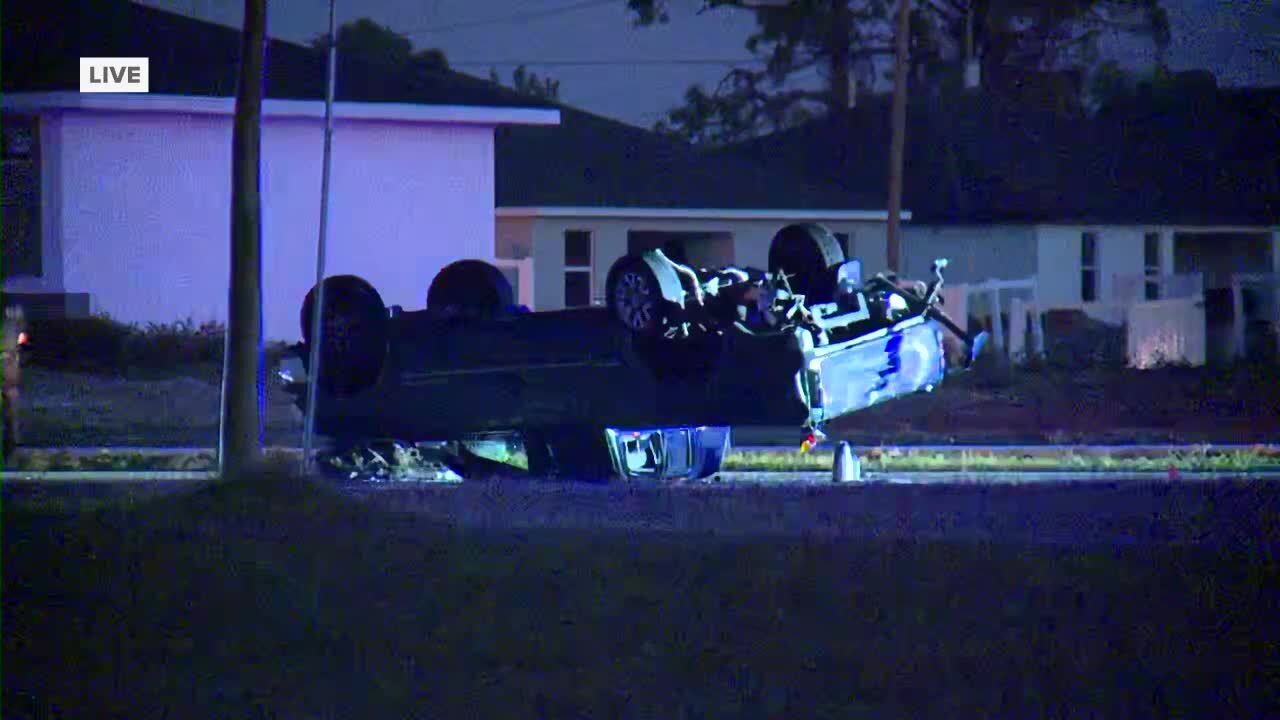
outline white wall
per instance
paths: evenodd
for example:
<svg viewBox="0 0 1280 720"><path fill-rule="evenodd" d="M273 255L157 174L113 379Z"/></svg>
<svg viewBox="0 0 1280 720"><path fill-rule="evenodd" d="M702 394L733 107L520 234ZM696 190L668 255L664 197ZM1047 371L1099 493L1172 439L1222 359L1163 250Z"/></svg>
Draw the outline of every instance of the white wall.
<svg viewBox="0 0 1280 720"><path fill-rule="evenodd" d="M775 233L793 221L758 219L709 220L697 219L605 218L563 218L541 217L535 220L533 228L533 246L536 310L551 310L564 308L564 231L569 230L590 230L593 234L593 297L602 297L608 272L614 262L627 252L627 231L706 232L724 232L732 234L734 243L734 260L736 264L761 268L767 267L768 247ZM816 220L834 232L850 233L850 256L862 258L865 275L877 272L886 267L885 238L885 222L832 221ZM510 218L503 218L500 222L506 223Z"/></svg>
<svg viewBox="0 0 1280 720"><path fill-rule="evenodd" d="M495 222L495 248L496 256L501 258L518 259L532 254L534 219L527 217L498 217Z"/></svg>
<svg viewBox="0 0 1280 720"><path fill-rule="evenodd" d="M1046 225L1037 227L1038 249L1038 289L1042 304L1046 307L1079 305L1081 301L1081 233L1092 231L1097 233L1098 301L1110 302L1114 295L1116 275L1141 275L1144 271L1144 233L1164 231L1161 227L1133 226ZM1161 263L1171 263L1161 268L1164 274L1172 273L1171 262L1166 255L1169 251L1162 239Z"/></svg>
<svg viewBox="0 0 1280 720"><path fill-rule="evenodd" d="M94 309L126 322L226 321L229 256L231 118L169 114L66 113L58 129L61 210L57 225L64 261L62 284L67 292L90 292ZM493 128L361 121L337 121L334 134L327 274L355 273L371 281L387 303L416 309L424 306L428 283L439 269L456 258L494 258ZM314 280L319 217L322 152L322 120L269 118L264 121L262 144L264 331L268 339L298 339L301 301Z"/></svg>
<svg viewBox="0 0 1280 720"><path fill-rule="evenodd" d="M937 258L945 258L950 262L943 276L949 284L972 284L992 279L1019 280L1034 276L1038 270L1035 227L1026 225L975 225L927 226L904 224L901 275L928 281L932 264Z"/></svg>

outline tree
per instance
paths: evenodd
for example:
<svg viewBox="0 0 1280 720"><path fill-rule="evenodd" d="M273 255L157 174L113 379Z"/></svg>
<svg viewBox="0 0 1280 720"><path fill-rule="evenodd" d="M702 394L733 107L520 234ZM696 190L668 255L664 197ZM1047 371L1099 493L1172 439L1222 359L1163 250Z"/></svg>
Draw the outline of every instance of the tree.
<svg viewBox="0 0 1280 720"><path fill-rule="evenodd" d="M543 101L555 101L559 99L559 92L560 82L547 76L540 77L535 73L527 70L526 65L520 65L512 73L512 85L517 92ZM502 84L500 77L496 69L490 69L490 81L496 84Z"/></svg>
<svg viewBox="0 0 1280 720"><path fill-rule="evenodd" d="M449 68L446 54L440 49L426 49L414 52L412 40L368 18L362 18L340 25L337 34L337 46L341 56L354 58L373 64L404 69L411 68L419 70L440 70ZM324 33L311 40L311 47L320 50L328 50L328 34Z"/></svg>
<svg viewBox="0 0 1280 720"><path fill-rule="evenodd" d="M855 86L874 90L891 71L894 33L891 0L792 0L783 5L760 5L754 0L703 0L703 11L726 10L753 13L759 28L746 42L746 49L759 58L762 68L732 68L714 91L691 87L682 106L673 109L657 128L693 142L726 142L780 129L851 104ZM997 92L1027 70L1091 69L1098 61L1097 41L1105 31L1114 30L1151 38L1160 51L1168 44L1168 20L1157 0L914 0L909 22L908 72L919 90L933 92L954 81L965 57L979 59L986 88ZM625 0L637 26L669 22L668 0ZM816 69L824 81L821 88L805 88L795 81L798 74ZM1069 86L1061 92L1080 96L1080 90Z"/></svg>
<svg viewBox="0 0 1280 720"><path fill-rule="evenodd" d="M1137 83L1136 79L1132 73L1127 71L1114 61L1107 61L1099 66L1093 74L1089 89L1089 103L1094 110L1101 109L1111 105L1119 100L1132 95L1136 89Z"/></svg>
<svg viewBox="0 0 1280 720"><path fill-rule="evenodd" d="M1194 108L1209 109L1217 103L1219 89L1216 77L1211 71L1199 70L1176 72L1158 66L1146 74L1127 73L1116 67L1104 65L1096 76L1091 89L1091 105L1095 112L1124 112L1128 110L1143 109L1150 111L1180 111Z"/></svg>
<svg viewBox="0 0 1280 720"><path fill-rule="evenodd" d="M884 0L793 0L787 4L753 7L745 0L704 0L704 10L728 9L754 13L759 30L747 39L746 49L761 59L762 67L731 69L713 91L694 85L686 94L684 106L673 109L656 128L694 142L725 142L802 123L833 109L850 105L853 81L866 86L874 81L874 56L891 52L892 30L888 22L888 3ZM667 0L626 0L639 26L668 22ZM797 74L812 70L825 74L823 88L799 87L790 82Z"/></svg>
<svg viewBox="0 0 1280 720"><path fill-rule="evenodd" d="M220 446L221 475L238 477L261 462L263 377L260 165L261 118L266 42L266 0L245 0L241 58L233 121L229 306L224 372Z"/></svg>
<svg viewBox="0 0 1280 720"><path fill-rule="evenodd" d="M1168 17L1159 0L927 0L922 7L927 16L925 23L938 39L938 58L961 58L968 54L979 62L985 85L998 91L1010 87L1028 73L1072 70L1083 76L1091 76L1099 70L1110 72L1101 61L1098 42L1105 32L1113 32L1151 41L1156 51L1158 65L1163 65L1170 37ZM1066 99L1077 102L1087 97L1087 86L1072 87L1073 96Z"/></svg>

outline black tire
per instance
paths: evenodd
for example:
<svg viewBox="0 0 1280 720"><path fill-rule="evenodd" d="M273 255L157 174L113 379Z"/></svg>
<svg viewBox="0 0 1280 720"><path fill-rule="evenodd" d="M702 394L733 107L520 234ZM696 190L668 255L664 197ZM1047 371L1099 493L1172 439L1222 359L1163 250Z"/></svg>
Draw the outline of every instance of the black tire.
<svg viewBox="0 0 1280 720"><path fill-rule="evenodd" d="M678 304L682 293L680 279L674 270L657 260L641 255L628 255L619 259L611 268L606 281L606 304L612 317L636 336L650 339L661 335L670 327L673 306Z"/></svg>
<svg viewBox="0 0 1280 720"><path fill-rule="evenodd" d="M781 272L786 274L793 294L804 294L807 303L826 303L834 300L836 293L836 270L846 259L844 253L835 237L822 224L791 224L778 232L771 241L768 259L769 271L774 274Z"/></svg>
<svg viewBox="0 0 1280 720"><path fill-rule="evenodd" d="M385 365L389 331L387 309L379 294L369 283L355 275L327 277L324 282L325 291L320 371L318 381L324 391L337 395L349 395L365 389L377 383ZM301 314L302 333L304 340L303 363L309 372L312 331L311 323L318 287L313 287L305 298Z"/></svg>
<svg viewBox="0 0 1280 720"><path fill-rule="evenodd" d="M427 298L428 309L446 316L470 320L495 318L507 313L514 303L514 292L509 281L499 268L483 261L468 259L449 264L438 273L429 286Z"/></svg>

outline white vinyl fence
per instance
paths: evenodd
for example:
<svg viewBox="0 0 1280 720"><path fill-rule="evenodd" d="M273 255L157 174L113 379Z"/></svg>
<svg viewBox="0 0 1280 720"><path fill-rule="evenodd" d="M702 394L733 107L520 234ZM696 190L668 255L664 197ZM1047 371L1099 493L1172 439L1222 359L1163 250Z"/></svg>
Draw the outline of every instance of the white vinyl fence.
<svg viewBox="0 0 1280 720"><path fill-rule="evenodd" d="M1147 369L1167 362L1200 366L1206 364L1206 323L1204 297L1204 279L1201 273L1163 275L1115 275L1114 300L1123 314L1122 321L1126 328L1126 344L1128 363L1134 367Z"/></svg>
<svg viewBox="0 0 1280 720"><path fill-rule="evenodd" d="M1032 357L1044 357L1044 340L1042 314L1039 309L1037 286L1034 277L1020 280L988 280L981 283L968 285L945 285L941 292L944 302L944 311L966 331L969 315L988 320L991 330L991 345L993 350L1016 362L1022 362ZM1007 311L1009 330L1006 335L1003 318Z"/></svg>
<svg viewBox="0 0 1280 720"><path fill-rule="evenodd" d="M1201 366L1206 363L1206 331L1203 301L1197 301L1193 298L1174 298L1165 300L1143 301L1129 305L1126 317L1126 344L1128 364L1142 370L1169 362Z"/></svg>
<svg viewBox="0 0 1280 720"><path fill-rule="evenodd" d="M1035 278L1016 280L992 280L970 285L945 286L943 292L946 312L963 325L969 314L987 321L991 329L991 348L1015 363L1045 356L1045 313L1056 310L1078 310L1094 321L1124 330L1126 362L1134 368L1149 368L1164 363L1203 365L1206 360L1206 344L1203 279L1198 273L1185 275L1117 277L1113 300L1044 306L1040 303ZM1148 284L1153 287L1156 300L1146 300ZM1007 332L1002 318L1007 313Z"/></svg>

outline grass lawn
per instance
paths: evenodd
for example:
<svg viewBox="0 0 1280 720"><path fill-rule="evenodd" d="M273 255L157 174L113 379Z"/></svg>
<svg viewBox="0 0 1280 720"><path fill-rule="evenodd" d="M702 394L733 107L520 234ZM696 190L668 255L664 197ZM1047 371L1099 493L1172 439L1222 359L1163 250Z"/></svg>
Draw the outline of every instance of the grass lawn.
<svg viewBox="0 0 1280 720"><path fill-rule="evenodd" d="M1243 472L1280 471L1280 451L1267 445L1245 449L1215 450L1205 447L1192 447L1167 453L1115 455L1077 453L1067 450L1061 452L1018 455L1014 454L973 451L939 451L902 449L856 448L865 470L906 472L915 471L944 471L1001 472L1006 471L1163 472L1172 467L1184 472ZM833 463L832 450L783 453L752 451L733 452L725 461L727 470L800 471L830 470Z"/></svg>
<svg viewBox="0 0 1280 720"><path fill-rule="evenodd" d="M1016 454L961 450L945 451L886 448L856 448L865 470L879 472L948 471L976 472L1031 471L1124 472L1166 472L1171 466L1182 472L1216 472L1221 473L1280 472L1280 451L1272 445L1222 451L1203 446L1156 454L1122 453L1107 455L1074 452L1070 450ZM216 451L172 452L103 451L87 454L32 448L22 450L11 463L12 469L31 471L207 471L216 467ZM834 452L826 448L805 453L795 450L763 451L731 451L724 463L725 471L830 471ZM523 449L507 453L484 452L485 457L523 469L528 467ZM282 457L299 458L299 451L277 450ZM417 466L411 458L402 461L407 472Z"/></svg>
<svg viewBox="0 0 1280 720"><path fill-rule="evenodd" d="M847 439L858 445L1029 443L1083 444L1142 443L1157 444L1268 443L1280 440L1280 368L1248 364L1227 368L1164 368L1144 371L1101 368L1079 371L1060 369L1020 370L999 383L976 373L952 377L936 391L895 400L834 421L828 431L834 439ZM94 374L30 366L24 370L21 410L24 442L31 447L95 446L102 445L213 447L217 443L220 391L218 366L189 363L140 373ZM303 430L292 399L268 377L264 423L267 444L300 444ZM797 427L794 436L797 447L801 436Z"/></svg>
<svg viewBox="0 0 1280 720"><path fill-rule="evenodd" d="M431 525L419 517L373 511L301 482L266 474L253 485L233 484L71 516L9 503L3 514L3 704L5 717L466 718L560 718L1163 717L1263 717L1280 652L1274 590L1280 583L1275 559L1182 548L1076 551L985 545L727 541L693 537L573 532L465 532Z"/></svg>

